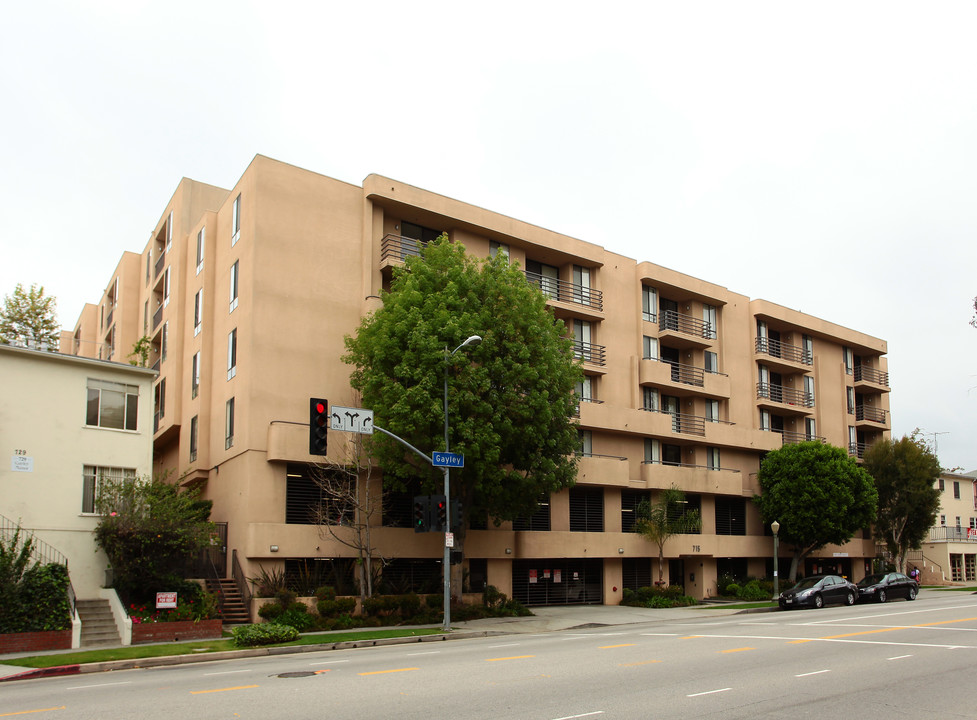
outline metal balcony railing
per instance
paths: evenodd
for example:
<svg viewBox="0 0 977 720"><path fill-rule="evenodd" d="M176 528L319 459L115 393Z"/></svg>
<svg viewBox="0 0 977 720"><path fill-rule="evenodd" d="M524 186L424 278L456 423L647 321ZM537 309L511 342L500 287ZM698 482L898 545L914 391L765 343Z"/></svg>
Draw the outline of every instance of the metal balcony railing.
<svg viewBox="0 0 977 720"><path fill-rule="evenodd" d="M381 241L381 261L388 260L398 260L402 261L411 256L419 256L421 249L427 244L420 240L399 235L393 234L386 234Z"/></svg>
<svg viewBox="0 0 977 720"><path fill-rule="evenodd" d="M776 432L782 436L782 445L788 445L797 444L808 441L815 441L824 442L825 438L821 436L807 434L789 431L783 431L775 430L772 432Z"/></svg>
<svg viewBox="0 0 977 720"><path fill-rule="evenodd" d="M606 365L606 348L605 346L574 339L573 344L575 357L585 362L602 366Z"/></svg>
<svg viewBox="0 0 977 720"><path fill-rule="evenodd" d="M866 366L856 366L854 369L854 378L855 382L862 381L870 382L888 387L889 383L888 373Z"/></svg>
<svg viewBox="0 0 977 720"><path fill-rule="evenodd" d="M114 313L114 304L109 310L105 320L104 327L112 328L112 321Z"/></svg>
<svg viewBox="0 0 977 720"><path fill-rule="evenodd" d="M862 405L858 405L856 408L856 421L869 421L884 424L886 421L886 411L868 406Z"/></svg>
<svg viewBox="0 0 977 720"><path fill-rule="evenodd" d="M163 310L163 306L161 305L155 312L153 316L153 322L152 326L154 332L159 325L162 319Z"/></svg>
<svg viewBox="0 0 977 720"><path fill-rule="evenodd" d="M790 405L805 407L814 407L814 399L813 394L778 385L763 382L757 383L757 399L768 399L774 402Z"/></svg>
<svg viewBox="0 0 977 720"><path fill-rule="evenodd" d="M977 530L971 528L959 526L937 526L930 529L929 539L934 542L945 541L968 542L977 543Z"/></svg>
<svg viewBox="0 0 977 720"><path fill-rule="evenodd" d="M602 311L602 291L549 277L536 273L525 271L525 275L528 282L538 287L546 297L554 300L576 304Z"/></svg>
<svg viewBox="0 0 977 720"><path fill-rule="evenodd" d="M685 413L669 412L665 410L658 411L672 416L672 431L677 433L690 434L701 436L705 436L705 425L707 421L705 417Z"/></svg>
<svg viewBox="0 0 977 720"><path fill-rule="evenodd" d="M671 381L703 387L704 383L704 377L705 373L704 369L690 365L660 358L655 358L661 362L671 365Z"/></svg>
<svg viewBox="0 0 977 720"><path fill-rule="evenodd" d="M641 464L648 464L697 469L704 469L712 471L721 471L739 473L740 469L695 464L661 460L643 460Z"/></svg>
<svg viewBox="0 0 977 720"><path fill-rule="evenodd" d="M659 327L661 331L670 330L693 336L712 340L716 338L716 330L711 323L673 310L665 310L660 313L659 320Z"/></svg>
<svg viewBox="0 0 977 720"><path fill-rule="evenodd" d="M166 256L165 249L160 251L160 255L155 264L154 278L158 277L162 271L165 265L165 254Z"/></svg>
<svg viewBox="0 0 977 720"><path fill-rule="evenodd" d="M778 340L769 338L757 337L755 346L757 353L765 354L769 356L807 365L811 365L813 361L813 354L800 347L782 342Z"/></svg>
<svg viewBox="0 0 977 720"><path fill-rule="evenodd" d="M575 407L574 417L580 417L580 404L585 402L588 403L601 404L605 401L590 397L578 397L577 400L578 400L576 408Z"/></svg>

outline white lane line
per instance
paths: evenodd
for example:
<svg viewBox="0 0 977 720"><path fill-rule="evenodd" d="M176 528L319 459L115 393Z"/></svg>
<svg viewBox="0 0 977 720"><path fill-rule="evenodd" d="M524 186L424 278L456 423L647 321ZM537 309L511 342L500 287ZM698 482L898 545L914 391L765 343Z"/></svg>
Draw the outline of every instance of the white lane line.
<svg viewBox="0 0 977 720"><path fill-rule="evenodd" d="M914 657L912 656L914 655L901 655L903 656L898 656L887 658L887 660L897 660Z"/></svg>
<svg viewBox="0 0 977 720"><path fill-rule="evenodd" d="M441 652L439 651L428 651L424 652L421 652L409 653L406 655L411 656L427 655L434 654L438 654Z"/></svg>
<svg viewBox="0 0 977 720"><path fill-rule="evenodd" d="M202 675L206 676L210 676L230 674L251 672L250 668L244 670L228 671L205 673Z"/></svg>
<svg viewBox="0 0 977 720"><path fill-rule="evenodd" d="M589 717L596 715L603 714L604 711L595 711L586 713L558 718L552 720L573 720L577 718Z"/></svg>
<svg viewBox="0 0 977 720"><path fill-rule="evenodd" d="M680 635L677 633L642 633L639 635L646 636L653 636L670 637L674 637Z"/></svg>
<svg viewBox="0 0 977 720"><path fill-rule="evenodd" d="M805 673L794 675L798 678L822 674L830 672L831 671L827 669L822 670Z"/></svg>
<svg viewBox="0 0 977 720"><path fill-rule="evenodd" d="M98 684L94 684L83 686L75 686L66 688L66 690L86 689L93 688L103 687L116 685L120 685L131 684L131 681L123 681L125 682L104 683Z"/></svg>
<svg viewBox="0 0 977 720"><path fill-rule="evenodd" d="M509 643L507 644L501 644L489 646L488 645L489 649L508 647L517 646L521 643Z"/></svg>
<svg viewBox="0 0 977 720"><path fill-rule="evenodd" d="M883 645L948 649L977 649L977 646L940 644L869 640L859 640L839 638L820 638L780 636L725 635L696 634L696 638L704 638L738 640L746 639L761 640L779 640L787 642L816 642Z"/></svg>
<svg viewBox="0 0 977 720"><path fill-rule="evenodd" d="M725 688L707 691L687 695L689 698L707 695L728 691L733 688Z"/></svg>
<svg viewBox="0 0 977 720"><path fill-rule="evenodd" d="M332 664L345 663L350 661L348 660L335 660L331 661L324 661L320 662L310 663L310 665L319 665Z"/></svg>
<svg viewBox="0 0 977 720"><path fill-rule="evenodd" d="M969 605L900 611L894 611L882 614L874 614L870 616L862 616L828 619L821 620L804 623L796 623L799 625L806 625L841 624L847 622L863 620L869 620L888 617L908 615L914 615L938 612L944 612L950 610L972 609L977 606L970 604Z"/></svg>

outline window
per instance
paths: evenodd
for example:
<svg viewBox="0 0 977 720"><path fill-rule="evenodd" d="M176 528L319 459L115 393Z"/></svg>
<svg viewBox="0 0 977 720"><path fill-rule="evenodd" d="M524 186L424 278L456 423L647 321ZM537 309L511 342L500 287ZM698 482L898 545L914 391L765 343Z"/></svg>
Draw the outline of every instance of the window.
<svg viewBox="0 0 977 720"><path fill-rule="evenodd" d="M168 217L166 227L166 244L165 248L166 252L170 251L172 246L173 230L173 222L174 214L172 209Z"/></svg>
<svg viewBox="0 0 977 720"><path fill-rule="evenodd" d="M771 416L769 411L765 410L760 410L760 431L771 431Z"/></svg>
<svg viewBox="0 0 977 720"><path fill-rule="evenodd" d="M189 444L189 462L195 462L197 458L198 438L198 416L191 417Z"/></svg>
<svg viewBox="0 0 977 720"><path fill-rule="evenodd" d="M849 446L849 450L853 453L857 453L858 448L857 441L857 432L855 426L848 426Z"/></svg>
<svg viewBox="0 0 977 720"><path fill-rule="evenodd" d="M592 322L576 319L573 322L574 346L575 358L582 359L588 361L593 361L591 356L592 350L591 344L592 332Z"/></svg>
<svg viewBox="0 0 977 720"><path fill-rule="evenodd" d="M573 486L569 491L570 532L603 532L604 528L603 517L603 487Z"/></svg>
<svg viewBox="0 0 977 720"><path fill-rule="evenodd" d="M167 355L168 343L168 321L163 324L161 332L161 362L166 360Z"/></svg>
<svg viewBox="0 0 977 720"><path fill-rule="evenodd" d="M191 381L191 397L196 398L199 391L201 366L200 368L201 356L200 350L192 356Z"/></svg>
<svg viewBox="0 0 977 720"><path fill-rule="evenodd" d="M660 401L659 390L656 388L649 388L645 387L643 390L643 409L647 411L657 412L660 407Z"/></svg>
<svg viewBox="0 0 977 720"><path fill-rule="evenodd" d="M961 520L960 516L956 516L955 521L956 519L955 526L958 530L961 526Z"/></svg>
<svg viewBox="0 0 977 720"><path fill-rule="evenodd" d="M643 359L658 359L659 355L659 348L658 339L650 336L643 336Z"/></svg>
<svg viewBox="0 0 977 720"><path fill-rule="evenodd" d="M197 236L196 253L196 274L198 274L202 271L203 265L205 241L205 227L202 227L198 232Z"/></svg>
<svg viewBox="0 0 977 720"><path fill-rule="evenodd" d="M237 334L237 329L235 328L228 334L227 359L227 379L229 380L236 376Z"/></svg>
<svg viewBox="0 0 977 720"><path fill-rule="evenodd" d="M134 480L136 476L135 469L127 468L83 465L83 484L82 513L91 514L95 512L95 504L100 484L104 481L111 481Z"/></svg>
<svg viewBox="0 0 977 720"><path fill-rule="evenodd" d="M147 300L144 305L144 335L148 333L148 322L149 318L148 313L149 301Z"/></svg>
<svg viewBox="0 0 977 720"><path fill-rule="evenodd" d="M642 501L651 504L651 495L650 491L644 490L622 489L621 494L621 514L622 532L628 532L632 533L637 532L635 524L637 517L637 510Z"/></svg>
<svg viewBox="0 0 977 720"><path fill-rule="evenodd" d="M87 402L86 425L112 429L137 430L138 402L138 386L89 378L87 382Z"/></svg>
<svg viewBox="0 0 977 720"><path fill-rule="evenodd" d="M235 398L231 397L226 403L225 414L225 449L228 449L233 446L234 440L234 424L235 402Z"/></svg>
<svg viewBox="0 0 977 720"><path fill-rule="evenodd" d="M580 401L591 401L594 399L593 394L593 384L591 376L585 376L576 385L576 393Z"/></svg>
<svg viewBox="0 0 977 720"><path fill-rule="evenodd" d="M234 200L232 212L232 231L231 246L235 245L239 239L241 222L241 195L239 194Z"/></svg>
<svg viewBox="0 0 977 720"><path fill-rule="evenodd" d="M239 272L239 261L235 261L231 268L230 279L229 302L229 312L233 312L238 305L238 294Z"/></svg>
<svg viewBox="0 0 977 720"><path fill-rule="evenodd" d="M702 312L702 317L704 326L703 331L703 337L707 339L717 339L717 307L709 305L703 305Z"/></svg>
<svg viewBox="0 0 977 720"><path fill-rule="evenodd" d="M147 286L151 278L152 258L152 252L151 250L147 252L146 271L146 281Z"/></svg>
<svg viewBox="0 0 977 720"><path fill-rule="evenodd" d="M719 411L719 401L714 399L707 399L705 402L705 417L707 422L720 422Z"/></svg>
<svg viewBox="0 0 977 720"><path fill-rule="evenodd" d="M814 378L811 376L805 375L803 378L804 391L805 395L804 402L807 407L813 407L815 403Z"/></svg>
<svg viewBox="0 0 977 720"><path fill-rule="evenodd" d="M953 495L954 499L961 499L960 489L960 485L959 481L953 481ZM959 521L958 524L959 526Z"/></svg>
<svg viewBox="0 0 977 720"><path fill-rule="evenodd" d="M546 297L553 299L558 299L559 277L559 272L558 268L535 261L526 259L526 271L527 279L533 284L537 285Z"/></svg>
<svg viewBox="0 0 977 720"><path fill-rule="evenodd" d="M510 258L509 246L506 244L494 241L490 241L490 257L493 258L500 254L507 260Z"/></svg>
<svg viewBox="0 0 977 720"><path fill-rule="evenodd" d="M855 393L853 387L846 387L847 405L847 410L848 414L855 414Z"/></svg>
<svg viewBox="0 0 977 720"><path fill-rule="evenodd" d="M806 440L812 440L816 439L816 424L814 418L805 418L805 426Z"/></svg>
<svg viewBox="0 0 977 720"><path fill-rule="evenodd" d="M707 467L708 470L721 470L720 455L720 449L716 447L706 447Z"/></svg>
<svg viewBox="0 0 977 720"><path fill-rule="evenodd" d="M852 375L853 373L854 360L853 351L847 347L843 347L843 351L845 370L846 375Z"/></svg>
<svg viewBox="0 0 977 720"><path fill-rule="evenodd" d="M646 438L644 441L644 463L660 463L660 443L658 439Z"/></svg>
<svg viewBox="0 0 977 720"><path fill-rule="evenodd" d="M717 535L746 535L746 507L744 498L722 496L715 496L715 522Z"/></svg>
<svg viewBox="0 0 977 720"><path fill-rule="evenodd" d="M588 430L578 430L579 446L579 454L586 456L591 456L593 452L592 441L592 432Z"/></svg>
<svg viewBox="0 0 977 720"><path fill-rule="evenodd" d="M203 303L203 287L196 292L194 300L194 336L196 337L200 333L202 325Z"/></svg>
<svg viewBox="0 0 977 720"><path fill-rule="evenodd" d="M642 285L642 316L644 321L653 322L657 322L657 311L658 307L657 292L656 288L648 286Z"/></svg>
<svg viewBox="0 0 977 720"><path fill-rule="evenodd" d="M154 390L154 433L159 430L160 421L165 415L165 401L166 393L165 391L166 379L162 378L156 386Z"/></svg>
<svg viewBox="0 0 977 720"><path fill-rule="evenodd" d="M939 488L940 492L946 491L945 490L945 481L942 477L938 481Z"/></svg>
<svg viewBox="0 0 977 720"><path fill-rule="evenodd" d="M813 363L813 340L811 336L803 335L802 338L802 358L804 363L809 365Z"/></svg>
<svg viewBox="0 0 977 720"><path fill-rule="evenodd" d="M946 516L941 514L940 517L940 525L945 527L946 523Z"/></svg>
<svg viewBox="0 0 977 720"><path fill-rule="evenodd" d="M163 283L163 306L165 307L169 304L170 288L170 272L171 268L167 266L164 272Z"/></svg>
<svg viewBox="0 0 977 720"><path fill-rule="evenodd" d="M589 305L591 301L591 283L590 268L574 265L572 269L573 279L573 301L579 304Z"/></svg>
<svg viewBox="0 0 977 720"><path fill-rule="evenodd" d="M518 517L513 520L513 531L550 531L551 527L550 500L549 495L544 495L539 498L537 506L535 510L531 515Z"/></svg>
<svg viewBox="0 0 977 720"><path fill-rule="evenodd" d="M718 373L718 353L710 351L704 351L704 371L710 373Z"/></svg>

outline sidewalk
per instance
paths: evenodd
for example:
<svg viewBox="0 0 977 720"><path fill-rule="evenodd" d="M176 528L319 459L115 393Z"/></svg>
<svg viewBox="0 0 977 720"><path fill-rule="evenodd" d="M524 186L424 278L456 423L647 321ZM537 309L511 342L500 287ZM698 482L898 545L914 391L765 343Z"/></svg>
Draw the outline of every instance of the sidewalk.
<svg viewBox="0 0 977 720"><path fill-rule="evenodd" d="M193 655L179 655L61 666L42 669L35 669L3 664L3 659L63 654L83 651L87 648L0 655L0 682L14 680L213 661L246 657L319 652L324 650L450 640L508 634L532 634L568 630L651 622L681 622L755 611L729 609L714 605L659 609L595 605L533 607L534 616L490 618L452 623L452 633L415 637L329 643L327 634L323 634L323 644L299 646L247 648L237 650ZM102 646L97 649L106 649L119 646Z"/></svg>

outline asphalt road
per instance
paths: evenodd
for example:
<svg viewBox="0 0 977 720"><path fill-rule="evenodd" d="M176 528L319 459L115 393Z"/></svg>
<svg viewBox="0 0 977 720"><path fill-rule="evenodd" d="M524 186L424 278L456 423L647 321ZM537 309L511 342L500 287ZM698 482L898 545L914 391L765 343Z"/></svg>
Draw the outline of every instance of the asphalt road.
<svg viewBox="0 0 977 720"><path fill-rule="evenodd" d="M977 598L971 594L933 593L917 601L672 621L362 649L240 659L207 663L13 682L0 686L0 718L27 715L37 718L147 719L228 718L523 718L531 720L637 718L939 718L949 720L977 718L977 699L972 686L977 655Z"/></svg>

